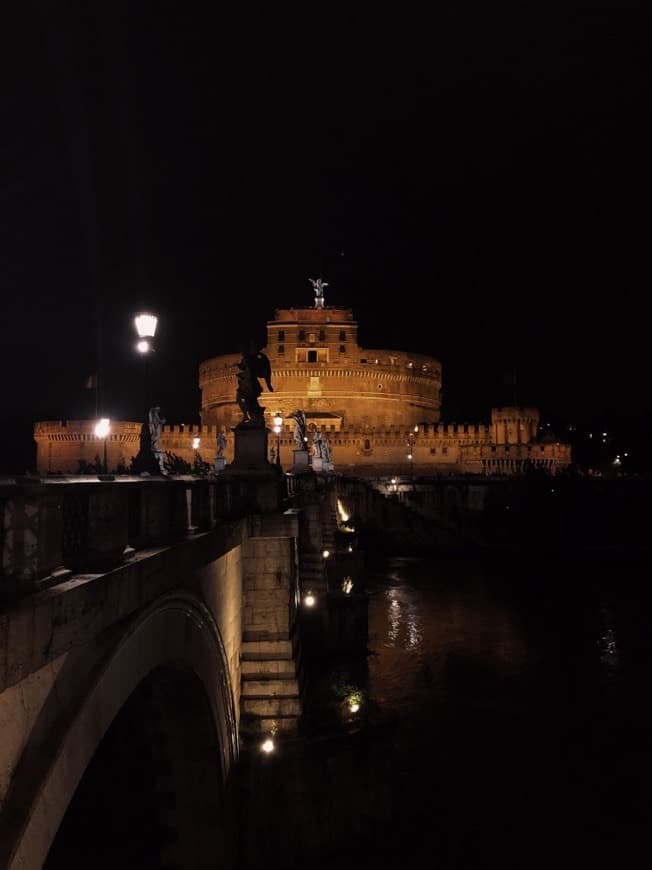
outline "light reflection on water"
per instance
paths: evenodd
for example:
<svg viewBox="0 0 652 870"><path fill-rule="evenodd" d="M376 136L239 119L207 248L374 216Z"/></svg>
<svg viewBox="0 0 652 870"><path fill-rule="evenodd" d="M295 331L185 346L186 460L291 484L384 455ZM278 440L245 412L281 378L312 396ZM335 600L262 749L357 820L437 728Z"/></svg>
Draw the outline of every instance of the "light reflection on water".
<svg viewBox="0 0 652 870"><path fill-rule="evenodd" d="M466 669L467 679L475 667L480 681L490 672L496 677L508 680L524 675L530 666L533 653L515 621L509 602L491 599L481 569L465 564L395 558L388 565L377 565L368 575L369 607L369 639L368 686L370 699L393 714L400 711L419 710L426 696L441 695L455 678L453 673Z"/></svg>
<svg viewBox="0 0 652 870"><path fill-rule="evenodd" d="M388 612L387 617L389 624L384 645L404 647L414 650L420 646L423 638L419 618L420 614L418 598L399 588L393 586L383 592L388 601Z"/></svg>
<svg viewBox="0 0 652 870"><path fill-rule="evenodd" d="M624 868L623 848L632 851L642 828L637 821L652 810L641 786L650 767L652 726L641 689L651 662L647 607L636 603L637 590L613 583L635 573L613 572L608 566L520 565L514 562L492 567L466 560L388 559L367 565L368 617L368 655L359 661L340 661L331 668L323 683L325 704L334 702L336 716L320 718L320 726L347 731L384 727L385 753L398 773L391 787L402 812L400 827L412 850L429 849L418 833L431 825L428 807L435 806L457 837L482 835L475 867L491 866L486 855L491 851L501 867L578 866L587 854L591 867L607 867L616 855ZM354 711L348 700L354 693L362 701ZM499 833L509 824L509 842ZM512 848L514 864L503 852Z"/></svg>

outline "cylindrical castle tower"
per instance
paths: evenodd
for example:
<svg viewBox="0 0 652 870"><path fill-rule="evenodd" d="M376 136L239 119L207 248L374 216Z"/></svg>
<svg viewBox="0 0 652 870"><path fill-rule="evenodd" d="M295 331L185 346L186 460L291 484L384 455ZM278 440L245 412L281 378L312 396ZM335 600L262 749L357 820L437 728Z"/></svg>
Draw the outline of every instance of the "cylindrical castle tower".
<svg viewBox="0 0 652 870"><path fill-rule="evenodd" d="M274 320L267 322L267 344L263 351L271 362L273 393L263 392L259 400L270 416L278 413L287 418L297 407L305 410L308 421L337 431L397 425L407 426L439 422L441 403L441 364L434 358L400 351L367 349L360 347L357 340L358 324L354 321L351 309L325 308L276 309ZM240 422L242 414L236 402L236 367L241 355L232 354L211 358L200 365L201 423L230 427Z"/></svg>

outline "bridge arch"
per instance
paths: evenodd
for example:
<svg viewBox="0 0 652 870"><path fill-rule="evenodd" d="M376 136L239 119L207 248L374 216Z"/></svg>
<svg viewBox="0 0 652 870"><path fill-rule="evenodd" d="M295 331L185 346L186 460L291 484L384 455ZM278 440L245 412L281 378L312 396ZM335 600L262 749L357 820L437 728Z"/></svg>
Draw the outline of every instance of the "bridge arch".
<svg viewBox="0 0 652 870"><path fill-rule="evenodd" d="M211 740L217 757L215 767L221 812L228 815L230 802L226 797L230 781L229 773L238 751L236 715L227 662L219 630L206 606L190 592L173 592L157 600L128 624L104 633L96 643L69 652L26 743L2 812L12 828L1 832L0 865L9 869L44 867L53 842L84 775L113 722L132 698L132 708L144 691L156 695L172 744L179 739L182 721L189 735L195 726L202 734L205 748ZM231 854L230 837L231 821L225 817L215 822L226 833L220 856L205 857L207 867L219 857L221 866L228 866ZM175 705L174 695L180 691L184 694ZM200 861L192 866L204 867Z"/></svg>

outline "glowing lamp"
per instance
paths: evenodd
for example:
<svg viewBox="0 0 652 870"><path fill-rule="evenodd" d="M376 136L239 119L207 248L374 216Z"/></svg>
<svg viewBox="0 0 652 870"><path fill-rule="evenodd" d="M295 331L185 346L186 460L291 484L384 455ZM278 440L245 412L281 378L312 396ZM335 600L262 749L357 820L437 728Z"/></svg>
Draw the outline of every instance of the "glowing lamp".
<svg viewBox="0 0 652 870"><path fill-rule="evenodd" d="M274 741L271 738L267 738L261 745L261 749L264 753L269 754L274 751L275 747Z"/></svg>
<svg viewBox="0 0 652 870"><path fill-rule="evenodd" d="M139 353L144 354L148 353L152 348L152 344L151 340L155 336L158 318L154 315L147 313L141 313L134 318L134 322L139 339L136 346Z"/></svg>
<svg viewBox="0 0 652 870"><path fill-rule="evenodd" d="M141 313L134 318L134 322L138 335L140 339L154 338L156 331L158 318L154 315L147 313Z"/></svg>
<svg viewBox="0 0 652 870"><path fill-rule="evenodd" d="M94 433L97 438L105 438L109 435L110 431L110 420L107 418L101 418L95 425Z"/></svg>

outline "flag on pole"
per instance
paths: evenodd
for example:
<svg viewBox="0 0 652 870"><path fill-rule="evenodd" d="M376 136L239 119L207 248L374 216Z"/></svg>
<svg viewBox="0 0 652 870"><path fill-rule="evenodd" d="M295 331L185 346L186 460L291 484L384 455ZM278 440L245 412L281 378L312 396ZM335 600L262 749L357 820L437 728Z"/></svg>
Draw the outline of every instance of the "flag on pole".
<svg viewBox="0 0 652 870"><path fill-rule="evenodd" d="M98 382L97 381L97 373L91 373L86 379L84 383L84 389L97 389Z"/></svg>

